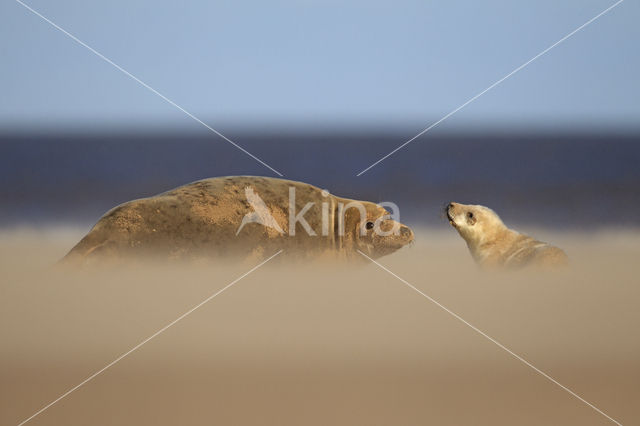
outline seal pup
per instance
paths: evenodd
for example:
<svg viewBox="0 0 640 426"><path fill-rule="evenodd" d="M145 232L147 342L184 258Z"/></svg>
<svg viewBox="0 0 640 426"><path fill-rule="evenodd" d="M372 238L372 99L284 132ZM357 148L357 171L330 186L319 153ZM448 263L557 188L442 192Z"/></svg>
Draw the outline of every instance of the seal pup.
<svg viewBox="0 0 640 426"><path fill-rule="evenodd" d="M502 267L549 266L564 265L568 264L568 259L564 251L559 248L540 241L511 229L507 228L500 218L493 210L481 205L468 205L452 202L445 207L445 212L451 225L455 228L467 244L473 258L481 267Z"/></svg>
<svg viewBox="0 0 640 426"><path fill-rule="evenodd" d="M101 259L122 260L147 255L157 259L212 259L228 256L254 261L265 259L279 250L284 251L280 258L290 256L317 258L363 259L358 249L374 259L392 253L411 242L414 237L411 229L391 219L387 210L374 203L337 197L306 183L276 178L247 176L230 176L205 179L185 185L155 196L129 201L108 211L89 232L65 257L63 261L93 262Z"/></svg>

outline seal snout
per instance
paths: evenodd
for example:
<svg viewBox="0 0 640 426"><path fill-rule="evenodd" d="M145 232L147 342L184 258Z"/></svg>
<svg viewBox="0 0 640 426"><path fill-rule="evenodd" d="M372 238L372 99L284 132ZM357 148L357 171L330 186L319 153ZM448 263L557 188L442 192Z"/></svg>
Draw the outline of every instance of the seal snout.
<svg viewBox="0 0 640 426"><path fill-rule="evenodd" d="M449 202L446 206L444 210L445 210L445 213L451 225L455 226L456 225L454 219L452 215L452 212L456 205L457 204L453 202Z"/></svg>
<svg viewBox="0 0 640 426"><path fill-rule="evenodd" d="M412 242L414 238L414 234L413 232L409 227L402 225L399 232L402 237L408 241L406 242Z"/></svg>

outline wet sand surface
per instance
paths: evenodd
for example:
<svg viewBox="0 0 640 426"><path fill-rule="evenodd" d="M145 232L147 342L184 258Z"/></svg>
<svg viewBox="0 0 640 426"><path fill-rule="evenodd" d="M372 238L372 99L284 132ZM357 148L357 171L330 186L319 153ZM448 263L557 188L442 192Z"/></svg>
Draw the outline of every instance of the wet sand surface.
<svg viewBox="0 0 640 426"><path fill-rule="evenodd" d="M31 420L32 425L210 424L245 425L603 425L614 423L376 265L291 264L275 259L240 281ZM477 270L461 238L443 225L444 229L416 229L418 244L381 259L380 263L624 425L640 423L640 308L640 230L582 233L532 232L535 236L564 248L571 258L571 269L557 272L488 273ZM86 230L9 230L0 234L0 339L0 423L15 426L252 268L252 264L188 265L140 265L136 267L74 272L50 267Z"/></svg>

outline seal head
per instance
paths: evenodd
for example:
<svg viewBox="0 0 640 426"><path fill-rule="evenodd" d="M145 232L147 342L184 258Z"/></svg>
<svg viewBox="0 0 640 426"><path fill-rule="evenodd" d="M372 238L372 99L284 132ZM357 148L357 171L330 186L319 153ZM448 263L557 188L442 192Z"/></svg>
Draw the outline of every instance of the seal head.
<svg viewBox="0 0 640 426"><path fill-rule="evenodd" d="M356 202L364 206L365 210L351 209L344 211L344 238L348 241L353 241L354 248L361 251L368 256L375 259L392 253L414 241L414 232L408 227L391 219L388 211L379 205L368 202ZM345 200L347 205L352 204L353 200Z"/></svg>

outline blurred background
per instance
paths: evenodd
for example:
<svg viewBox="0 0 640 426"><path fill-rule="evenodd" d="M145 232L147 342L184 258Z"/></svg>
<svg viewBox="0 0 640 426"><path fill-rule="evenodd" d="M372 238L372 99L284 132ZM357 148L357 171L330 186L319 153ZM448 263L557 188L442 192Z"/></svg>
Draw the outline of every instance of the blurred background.
<svg viewBox="0 0 640 426"><path fill-rule="evenodd" d="M115 0L104 2L30 0L27 4L283 174L285 178L305 181L345 197L397 203L407 223L445 226L439 210L449 200L490 205L510 224L586 229L640 225L640 109L639 4L629 1L621 4L377 166L356 178L359 172L614 3L610 0L517 2L499 1L272 1L268 2ZM0 55L0 226L67 224L89 226L112 206L206 177L243 174L277 176L272 172L16 2L0 3Z"/></svg>

